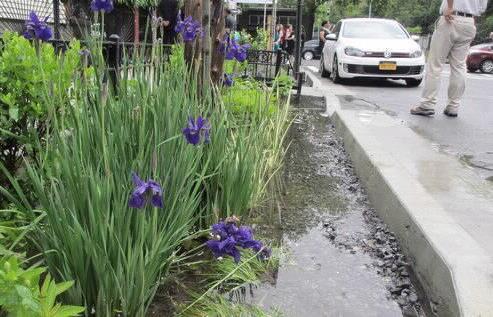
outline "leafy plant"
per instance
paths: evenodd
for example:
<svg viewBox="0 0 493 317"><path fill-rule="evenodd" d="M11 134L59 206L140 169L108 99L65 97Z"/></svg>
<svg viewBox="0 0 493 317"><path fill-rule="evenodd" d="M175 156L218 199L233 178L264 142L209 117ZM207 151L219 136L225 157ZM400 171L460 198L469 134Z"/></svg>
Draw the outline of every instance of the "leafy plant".
<svg viewBox="0 0 493 317"><path fill-rule="evenodd" d="M293 77L286 74L281 74L276 77L276 78L273 85L274 89L280 96L285 97L289 95L295 83Z"/></svg>
<svg viewBox="0 0 493 317"><path fill-rule="evenodd" d="M68 93L74 73L79 65L80 58L79 53L80 47L78 42L72 42L63 57L56 55L53 46L49 44L39 44L35 47L27 40L13 33L6 32L1 36L2 46L0 50L0 160L9 171L15 172L22 158L32 153L35 140L38 134L43 135L46 131L45 120L68 102ZM4 184L5 180L0 176L0 184Z"/></svg>
<svg viewBox="0 0 493 317"><path fill-rule="evenodd" d="M267 87L262 87L261 83L254 80L242 79L235 79L235 84L230 88L224 90L223 95L224 101L227 107L231 109L233 112L240 113L251 113L274 114L277 110L277 102L276 97L267 90Z"/></svg>
<svg viewBox="0 0 493 317"><path fill-rule="evenodd" d="M251 41L252 49L259 50L267 50L268 48L269 34L267 30L262 28L257 28L252 43Z"/></svg>
<svg viewBox="0 0 493 317"><path fill-rule="evenodd" d="M0 306L10 314L9 316L20 317L66 317L77 316L84 311L84 307L63 305L56 302L56 297L72 287L73 282L56 283L48 273L44 279L43 284L39 288L40 277L45 272L45 268L37 267L31 267L24 269L20 266L17 257L4 257L0 259Z"/></svg>

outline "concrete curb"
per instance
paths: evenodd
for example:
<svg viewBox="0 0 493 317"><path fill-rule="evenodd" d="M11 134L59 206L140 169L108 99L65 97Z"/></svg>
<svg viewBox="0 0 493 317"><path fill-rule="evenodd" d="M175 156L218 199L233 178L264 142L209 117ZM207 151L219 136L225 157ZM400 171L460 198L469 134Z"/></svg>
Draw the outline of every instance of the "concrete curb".
<svg viewBox="0 0 493 317"><path fill-rule="evenodd" d="M412 261L414 271L431 299L438 304L438 315L443 316L493 316L493 263L492 258L449 212L440 201L430 193L430 189L424 186L412 163L413 159L425 158L453 169L460 173L460 164L450 157L432 150L429 143L417 135L403 124L379 111L364 109L343 108L337 96L324 91L328 108L326 114L331 117L338 133L343 139L347 151L375 209L398 237L405 252ZM307 72L313 83L313 88L306 89L304 94L321 87L318 78ZM461 197L451 197L451 199L461 199Z"/></svg>

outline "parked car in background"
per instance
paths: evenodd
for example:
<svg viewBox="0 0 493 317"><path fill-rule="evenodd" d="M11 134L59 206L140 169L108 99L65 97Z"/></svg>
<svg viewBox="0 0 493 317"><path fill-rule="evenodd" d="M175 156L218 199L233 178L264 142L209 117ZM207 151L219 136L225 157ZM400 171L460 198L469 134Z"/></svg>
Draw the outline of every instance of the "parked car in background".
<svg viewBox="0 0 493 317"><path fill-rule="evenodd" d="M323 77L330 77L336 84L346 78L358 78L362 77L400 79L404 79L409 87L416 87L422 82L425 62L425 58L420 47L401 24L394 20L389 19L356 18L352 19L344 19L338 22L333 29L333 33L329 34L322 53L320 65L320 71Z"/></svg>
<svg viewBox="0 0 493 317"><path fill-rule="evenodd" d="M321 55L321 52L319 48L319 40L317 39L315 40L310 40L305 42L304 45L302 49L302 56L304 60L308 60L319 59Z"/></svg>
<svg viewBox="0 0 493 317"><path fill-rule="evenodd" d="M479 70L484 73L493 73L493 42L489 42L491 43L487 43L476 45L471 47L468 54L466 62L468 71L475 72Z"/></svg>

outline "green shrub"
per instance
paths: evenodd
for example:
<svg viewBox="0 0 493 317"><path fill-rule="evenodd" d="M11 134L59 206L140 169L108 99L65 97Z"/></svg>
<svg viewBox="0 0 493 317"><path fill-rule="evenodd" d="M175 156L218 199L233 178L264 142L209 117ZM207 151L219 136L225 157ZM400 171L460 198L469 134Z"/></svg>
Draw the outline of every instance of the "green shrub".
<svg viewBox="0 0 493 317"><path fill-rule="evenodd" d="M422 27L420 26L415 26L413 27L408 27L407 30L410 34L422 34Z"/></svg>
<svg viewBox="0 0 493 317"><path fill-rule="evenodd" d="M0 160L9 171L15 172L19 166L21 159L26 156L32 154L33 148L33 134L35 139L37 134L44 134L47 128L45 120L48 116L52 116L60 107L68 101L68 90L72 83L73 74L79 65L80 58L79 53L80 47L78 42L72 42L69 48L62 57L55 55L54 49L51 44L41 44L36 48L27 40L16 34L7 32L2 35L1 39L3 43L0 49ZM5 184L5 180L0 176L0 184ZM2 202L0 198L0 207Z"/></svg>
<svg viewBox="0 0 493 317"><path fill-rule="evenodd" d="M41 275L45 272L45 268L35 267L31 267L24 269L20 266L17 257L5 257L0 259L0 307L14 317L66 317L77 316L84 311L84 307L63 305L56 302L56 297L72 287L73 282L56 283L49 274L45 276L43 283L39 286Z"/></svg>

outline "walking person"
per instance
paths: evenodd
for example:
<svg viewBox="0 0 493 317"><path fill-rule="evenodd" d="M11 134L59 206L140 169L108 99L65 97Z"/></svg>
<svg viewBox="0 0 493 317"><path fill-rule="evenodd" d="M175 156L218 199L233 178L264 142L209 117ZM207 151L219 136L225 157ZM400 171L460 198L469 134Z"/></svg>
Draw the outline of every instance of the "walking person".
<svg viewBox="0 0 493 317"><path fill-rule="evenodd" d="M331 28L331 23L328 21L326 20L322 22L321 27L319 34L319 45L318 49L321 54L326 41L326 36L332 32L330 32Z"/></svg>
<svg viewBox="0 0 493 317"><path fill-rule="evenodd" d="M287 24L285 29L284 32L285 32L284 37L284 47L286 52L290 55L292 55L294 52L295 42L295 38L294 29L292 25L291 24Z"/></svg>
<svg viewBox="0 0 493 317"><path fill-rule="evenodd" d="M295 35L293 26L290 24L288 24L285 29L284 44L284 50L288 53L289 57L289 61L290 62L286 61L286 64L290 63L293 64L293 61L294 57L293 57L295 45Z"/></svg>
<svg viewBox="0 0 493 317"><path fill-rule="evenodd" d="M432 37L431 45L426 66L425 84L422 93L421 103L410 110L411 114L416 115L430 116L435 114L434 108L437 102L437 96L440 84L441 73L443 65L448 58L450 65L450 75L448 91L448 99L444 114L450 117L457 117L461 99L465 90L466 64L466 58L470 45L476 34L475 18L480 16L486 9L488 0L442 0L440 11L441 16L438 21Z"/></svg>
<svg viewBox="0 0 493 317"><path fill-rule="evenodd" d="M278 51L281 50L282 46L283 30L283 25L281 24L277 24L276 27L274 37L274 51Z"/></svg>

